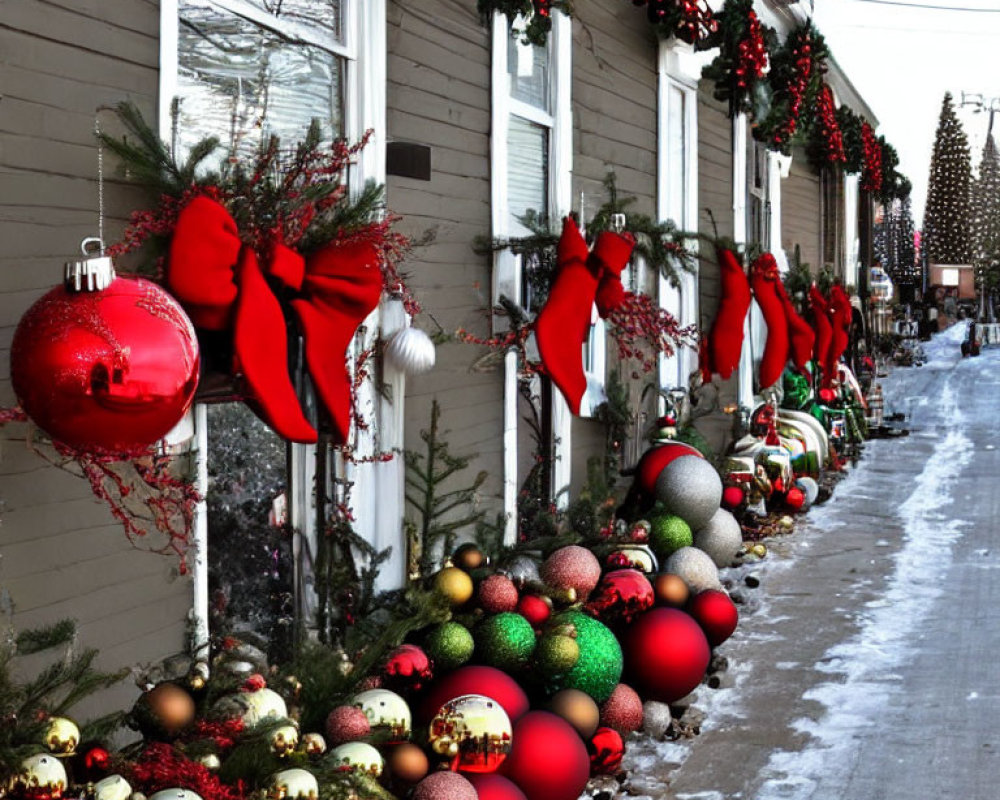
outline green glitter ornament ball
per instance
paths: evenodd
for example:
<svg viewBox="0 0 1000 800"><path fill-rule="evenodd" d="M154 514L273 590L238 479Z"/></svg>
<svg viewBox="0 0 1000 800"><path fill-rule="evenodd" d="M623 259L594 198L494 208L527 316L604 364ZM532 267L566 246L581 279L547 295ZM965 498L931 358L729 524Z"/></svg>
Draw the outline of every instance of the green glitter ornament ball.
<svg viewBox="0 0 1000 800"><path fill-rule="evenodd" d="M623 664L622 650L617 639L610 629L597 620L577 610L570 610L559 615L552 621L556 625L572 625L576 630L576 639L580 655L574 667L568 672L555 678L550 685L553 692L571 687L589 694L597 703L602 703L610 697L622 674Z"/></svg>
<svg viewBox="0 0 1000 800"><path fill-rule="evenodd" d="M649 543L656 555L661 559L666 558L682 547L693 545L693 536L690 526L681 517L669 514L663 514L650 518L651 527L649 539Z"/></svg>
<svg viewBox="0 0 1000 800"><path fill-rule="evenodd" d="M534 651L536 644L536 637L530 623L521 615L511 612L503 612L487 619L478 626L475 635L475 648L477 656L483 663L508 672L518 672L527 665Z"/></svg>
<svg viewBox="0 0 1000 800"><path fill-rule="evenodd" d="M455 669L463 665L471 658L474 651L474 640L470 631L460 623L454 622L446 622L437 626L430 631L424 641L424 650L434 663L436 669L446 671Z"/></svg>

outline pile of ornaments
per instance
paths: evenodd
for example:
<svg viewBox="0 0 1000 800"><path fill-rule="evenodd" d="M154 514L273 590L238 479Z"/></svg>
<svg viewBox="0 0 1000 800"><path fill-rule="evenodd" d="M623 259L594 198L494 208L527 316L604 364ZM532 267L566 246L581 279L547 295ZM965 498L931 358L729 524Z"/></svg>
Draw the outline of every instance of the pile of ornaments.
<svg viewBox="0 0 1000 800"><path fill-rule="evenodd" d="M104 774L88 774L92 800L238 800L253 790L268 800L316 800L332 769L377 781L386 793L421 800L575 800L593 775L618 773L629 733L643 729L661 733L670 725L670 704L689 694L704 678L713 647L726 640L737 627L737 609L722 589L718 573L742 548L739 525L721 508L722 483L714 468L691 447L671 442L649 450L640 463L634 492L655 514L589 546L569 545L549 553L519 552L494 566L476 545L463 544L428 582L451 608L450 620L418 631L391 652L377 670L361 679L357 693L326 711L325 731L302 732L297 728L294 685L271 688L260 674L250 674L236 690L209 702L206 719L196 719L196 700L205 689L205 664L182 680L160 682L141 697L131 715L146 740L145 756L102 764ZM231 774L227 750L252 735L266 747L261 758L282 766L262 781ZM18 800L60 800L63 790L39 792L27 776L9 793ZM197 737L216 745L197 755Z"/></svg>

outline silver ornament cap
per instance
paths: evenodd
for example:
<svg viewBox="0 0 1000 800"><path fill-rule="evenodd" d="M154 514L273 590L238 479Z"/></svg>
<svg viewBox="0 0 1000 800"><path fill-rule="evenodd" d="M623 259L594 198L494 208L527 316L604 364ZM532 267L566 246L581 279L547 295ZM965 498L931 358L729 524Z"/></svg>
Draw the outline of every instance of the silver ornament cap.
<svg viewBox="0 0 1000 800"><path fill-rule="evenodd" d="M81 242L81 249L84 259L69 261L64 264L64 284L66 289L71 292L96 291L103 291L115 280L116 274L111 257L104 255L104 243L99 237L88 237Z"/></svg>

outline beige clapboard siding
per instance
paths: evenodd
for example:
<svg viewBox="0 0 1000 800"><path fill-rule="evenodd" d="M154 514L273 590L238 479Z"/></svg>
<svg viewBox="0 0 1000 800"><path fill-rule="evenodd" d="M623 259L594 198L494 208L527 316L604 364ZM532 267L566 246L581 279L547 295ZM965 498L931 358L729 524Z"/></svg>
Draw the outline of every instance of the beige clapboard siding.
<svg viewBox="0 0 1000 800"><path fill-rule="evenodd" d="M795 245L800 245L801 261L809 264L814 275L822 265L820 254L821 228L820 217L820 178L809 165L804 150L797 148L794 152L789 178L782 180L782 244L790 261L794 258Z"/></svg>
<svg viewBox="0 0 1000 800"><path fill-rule="evenodd" d="M0 403L8 405L15 401L8 377L10 343L17 321L34 300L60 279L63 261L77 253L81 238L96 234L96 152L93 135L95 109L131 98L149 115L155 107L158 77L159 6L148 0L37 0L4 4L0 24L0 239L4 244L0 259ZM176 578L176 559L136 551L128 543L121 528L82 480L48 465L25 445L23 427L9 427L0 454L0 493L3 503L0 537L0 586L9 591L15 605L15 627L35 627L70 616L78 622L81 645L100 649L99 665L111 669L149 663L182 649L191 595L189 580ZM106 197L109 240L118 237L129 212L143 202L141 193L115 179L110 163ZM80 718L129 704L138 693L135 686L127 682L81 707ZM105 129L115 129L109 114L101 116Z"/></svg>
<svg viewBox="0 0 1000 800"><path fill-rule="evenodd" d="M389 1L387 10L388 78L388 140L417 142L432 147L432 177L429 182L390 176L388 180L389 208L403 216L401 228L417 237L430 228L436 234L432 244L415 250L403 268L424 309L420 324L433 332L436 321L448 334L463 326L481 336L490 335L485 310L490 306L491 259L472 250L475 237L490 235L490 49L488 29L481 25L474 4L450 0L429 0L419 3ZM500 510L503 472L502 425L502 372L472 373L468 368L484 351L474 346L452 343L438 346L436 368L428 374L407 379L406 446L422 452L423 444L418 433L429 425L431 403L436 397L442 409L441 423L452 453L472 457L470 468L454 485L466 484L478 470L490 474L482 494L491 514Z"/></svg>

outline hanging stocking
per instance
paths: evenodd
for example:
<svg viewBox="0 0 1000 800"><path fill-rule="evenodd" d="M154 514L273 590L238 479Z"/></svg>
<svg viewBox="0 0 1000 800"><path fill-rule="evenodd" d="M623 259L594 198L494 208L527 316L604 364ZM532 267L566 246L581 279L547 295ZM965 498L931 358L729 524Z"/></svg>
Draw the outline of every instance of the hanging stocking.
<svg viewBox="0 0 1000 800"><path fill-rule="evenodd" d="M778 296L782 303L788 323L788 330L790 342L790 352L793 363L800 370L804 370L812 355L815 343L815 333L806 321L798 314L785 289L783 283L779 280L776 287Z"/></svg>
<svg viewBox="0 0 1000 800"><path fill-rule="evenodd" d="M831 385L832 377L829 373L828 356L833 334L833 330L827 310L827 302L814 282L809 289L810 308L812 313L812 325L816 333L813 357L822 372L822 386L827 388Z"/></svg>
<svg viewBox="0 0 1000 800"><path fill-rule="evenodd" d="M780 284L780 277L774 257L768 253L764 253L754 262L751 273L751 286L767 327L767 338L760 366L759 378L761 390L769 387L778 381L781 376L789 357L789 324L776 287Z"/></svg>
<svg viewBox="0 0 1000 800"><path fill-rule="evenodd" d="M840 285L835 285L830 289L828 307L830 311L830 317L832 329L832 335L828 360L832 371L831 375L836 376L839 362L849 343L849 332L852 319L852 311L849 299Z"/></svg>
<svg viewBox="0 0 1000 800"><path fill-rule="evenodd" d="M721 293L718 309L708 336L707 355L707 364L702 366L703 376L707 383L712 372L716 372L725 380L729 379L739 363L743 342L744 322L751 303L750 286L743 268L735 254L731 250L719 248L718 253ZM709 371L705 375L706 365Z"/></svg>

